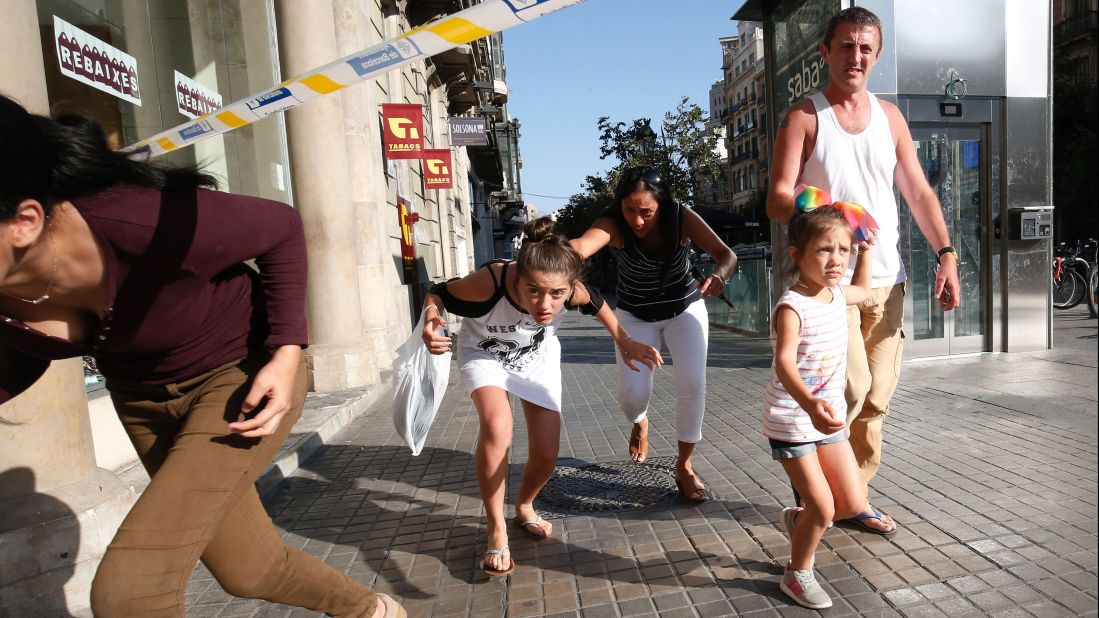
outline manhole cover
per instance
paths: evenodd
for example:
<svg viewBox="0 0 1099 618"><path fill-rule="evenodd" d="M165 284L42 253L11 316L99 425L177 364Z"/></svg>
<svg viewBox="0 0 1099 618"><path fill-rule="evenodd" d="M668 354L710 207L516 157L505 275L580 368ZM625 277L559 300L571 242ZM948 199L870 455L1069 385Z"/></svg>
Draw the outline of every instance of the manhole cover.
<svg viewBox="0 0 1099 618"><path fill-rule="evenodd" d="M597 463L581 466L559 466L535 502L535 507L544 518L556 518L604 512L620 512L637 510L673 502L677 494L674 475L675 457L654 457L639 465L630 462Z"/></svg>

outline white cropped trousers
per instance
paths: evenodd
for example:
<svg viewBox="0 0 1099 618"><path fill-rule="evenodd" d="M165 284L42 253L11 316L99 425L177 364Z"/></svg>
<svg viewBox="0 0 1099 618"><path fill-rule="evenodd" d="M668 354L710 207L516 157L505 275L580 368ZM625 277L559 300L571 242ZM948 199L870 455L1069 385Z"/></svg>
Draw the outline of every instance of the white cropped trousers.
<svg viewBox="0 0 1099 618"><path fill-rule="evenodd" d="M653 322L643 321L623 309L616 309L616 317L633 339L659 348L663 339L671 354L673 374L676 386L676 433L679 442L696 443L700 441L706 394L706 361L708 345L708 316L703 299L690 304L685 312L670 319ZM621 410L629 421L637 423L646 417L653 389L653 375L650 369L640 363L634 363L641 369L637 373L626 366L620 355L616 354L618 369L618 394Z"/></svg>

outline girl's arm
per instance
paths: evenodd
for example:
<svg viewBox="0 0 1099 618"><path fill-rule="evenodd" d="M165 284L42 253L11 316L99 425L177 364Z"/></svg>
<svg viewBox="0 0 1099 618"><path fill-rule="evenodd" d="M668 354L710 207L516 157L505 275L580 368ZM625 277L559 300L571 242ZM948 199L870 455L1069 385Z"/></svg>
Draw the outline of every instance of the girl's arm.
<svg viewBox="0 0 1099 618"><path fill-rule="evenodd" d="M456 300L471 302L482 302L492 297L496 290L497 282L502 276L504 270L493 263L477 270L463 278L439 284L425 297L425 325L421 336L430 353L438 355L449 351L451 347L451 340L447 331L447 322L441 315L447 309L444 299L436 291L443 285L448 296ZM455 310L451 311L463 316L464 314ZM498 285L506 285L501 280Z"/></svg>
<svg viewBox="0 0 1099 618"><path fill-rule="evenodd" d="M815 428L822 433L830 434L845 428L847 419L837 418L831 406L827 401L813 396L801 378L796 366L797 350L800 340L801 320L793 308L786 305L780 305L775 312L776 341L774 366L776 375L786 390L804 411L808 413Z"/></svg>
<svg viewBox="0 0 1099 618"><path fill-rule="evenodd" d="M868 298L872 289L872 246L868 243L864 242L858 244L858 253L851 283L842 287L848 305L859 304Z"/></svg>
<svg viewBox="0 0 1099 618"><path fill-rule="evenodd" d="M714 271L698 287L703 296L715 296L721 294L725 286L725 282L731 275L737 263L736 255L716 234L694 210L683 208L683 225L689 239L711 256L715 263Z"/></svg>
<svg viewBox="0 0 1099 618"><path fill-rule="evenodd" d="M652 369L662 366L662 358L658 349L635 340L630 337L628 333L622 326L608 304L599 299L600 305L594 315L597 320L601 322L612 337L622 356L623 361L631 370L640 371L633 363L637 360ZM586 305L591 302L591 296L584 284L577 282L571 298L573 304L579 306Z"/></svg>
<svg viewBox="0 0 1099 618"><path fill-rule="evenodd" d="M614 222L608 217L603 217L596 220L584 234L578 238L570 240L571 247L585 259L589 258L607 245L617 246L621 244L617 237L617 228Z"/></svg>

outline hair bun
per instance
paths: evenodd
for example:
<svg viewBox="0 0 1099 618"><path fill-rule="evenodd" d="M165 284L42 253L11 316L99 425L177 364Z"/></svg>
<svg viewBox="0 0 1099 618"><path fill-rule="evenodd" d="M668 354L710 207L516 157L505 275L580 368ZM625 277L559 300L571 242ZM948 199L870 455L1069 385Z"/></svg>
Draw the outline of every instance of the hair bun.
<svg viewBox="0 0 1099 618"><path fill-rule="evenodd" d="M528 222L523 226L523 233L525 238L525 242L541 242L552 238L556 236L561 236L556 229L554 220L548 216L544 216Z"/></svg>

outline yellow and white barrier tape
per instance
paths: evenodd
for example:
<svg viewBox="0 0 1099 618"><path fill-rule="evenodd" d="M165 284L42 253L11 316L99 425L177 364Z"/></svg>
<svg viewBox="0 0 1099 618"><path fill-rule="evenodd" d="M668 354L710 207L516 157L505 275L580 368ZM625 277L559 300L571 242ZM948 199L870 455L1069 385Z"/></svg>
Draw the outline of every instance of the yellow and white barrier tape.
<svg viewBox="0 0 1099 618"><path fill-rule="evenodd" d="M367 80L404 65L445 51L578 3L584 0L487 0L449 16L443 17L412 30L395 39L387 40L286 81L278 85L227 105L215 111L145 139L124 149L130 151L148 147L151 156L157 156L204 140L297 106L310 100Z"/></svg>

